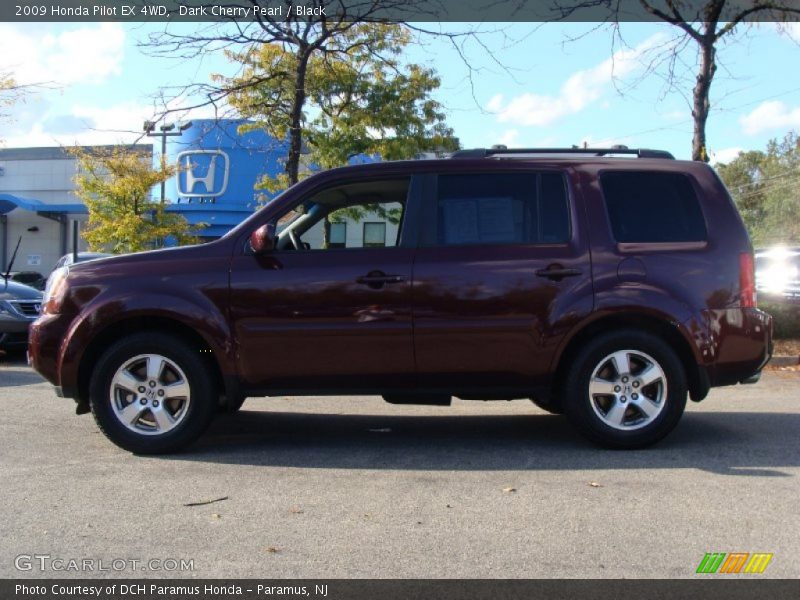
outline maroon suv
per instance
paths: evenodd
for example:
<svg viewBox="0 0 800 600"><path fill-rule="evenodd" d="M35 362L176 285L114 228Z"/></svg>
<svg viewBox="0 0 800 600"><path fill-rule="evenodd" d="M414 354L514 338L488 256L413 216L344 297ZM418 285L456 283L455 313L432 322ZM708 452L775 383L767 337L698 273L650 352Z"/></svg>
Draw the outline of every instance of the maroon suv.
<svg viewBox="0 0 800 600"><path fill-rule="evenodd" d="M236 410L247 396L376 394L393 403L448 404L452 396L480 400L529 398L546 411L565 414L590 440L612 447L638 447L658 441L677 425L689 396L699 402L713 386L755 382L771 353L771 317L756 308L753 252L745 228L722 182L705 163L677 161L661 150L464 150L447 159L361 165L323 172L296 185L219 240L203 245L121 256L70 266L52 276L41 315L30 330L30 361L64 396L76 399L78 413L91 411L103 432L120 447L139 453L170 452L199 437L219 409Z"/></svg>

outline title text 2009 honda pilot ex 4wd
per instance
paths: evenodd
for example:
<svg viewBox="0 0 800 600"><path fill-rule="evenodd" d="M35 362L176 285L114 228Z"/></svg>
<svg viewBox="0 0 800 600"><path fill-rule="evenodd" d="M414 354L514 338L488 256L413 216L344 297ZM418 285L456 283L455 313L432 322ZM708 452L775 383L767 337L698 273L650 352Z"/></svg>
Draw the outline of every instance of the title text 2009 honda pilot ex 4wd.
<svg viewBox="0 0 800 600"><path fill-rule="evenodd" d="M713 386L755 382L771 353L771 317L755 308L754 257L746 230L723 184L706 164L673 160L667 152L640 150L465 150L445 159L359 165L325 172L300 182L217 241L201 245L121 256L75 265L52 276L42 314L30 329L30 361L64 396L75 398L79 413L91 410L100 428L117 445L140 454L174 451L198 437L221 407L236 411L246 396L376 394L393 403L449 404L451 398L497 400L529 398L545 410L566 415L578 430L600 445L629 448L655 443L676 426L689 396L699 402Z"/></svg>

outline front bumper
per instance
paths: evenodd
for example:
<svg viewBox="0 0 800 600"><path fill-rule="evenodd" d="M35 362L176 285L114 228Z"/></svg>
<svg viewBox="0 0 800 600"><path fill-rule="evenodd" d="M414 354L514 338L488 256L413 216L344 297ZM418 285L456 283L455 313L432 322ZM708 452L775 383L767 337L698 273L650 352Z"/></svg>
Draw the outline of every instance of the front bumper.
<svg viewBox="0 0 800 600"><path fill-rule="evenodd" d="M61 344L67 338L66 334L71 320L61 315L44 314L32 323L29 329L28 352L28 361L31 366L46 379L55 386L61 388L59 368L60 362ZM69 390L62 390L65 396L69 394Z"/></svg>

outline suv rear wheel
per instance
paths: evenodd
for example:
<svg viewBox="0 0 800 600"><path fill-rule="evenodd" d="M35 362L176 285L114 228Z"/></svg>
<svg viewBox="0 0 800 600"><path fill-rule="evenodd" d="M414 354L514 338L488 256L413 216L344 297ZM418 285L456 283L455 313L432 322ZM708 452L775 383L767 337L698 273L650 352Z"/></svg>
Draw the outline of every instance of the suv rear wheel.
<svg viewBox="0 0 800 600"><path fill-rule="evenodd" d="M175 338L156 333L128 336L110 347L97 363L90 384L90 403L93 415L99 427L110 440L122 448L138 454L155 454L175 451L194 441L208 426L216 409L217 394L207 368L198 352Z"/></svg>
<svg viewBox="0 0 800 600"><path fill-rule="evenodd" d="M568 374L565 385L564 410L574 426L592 441L610 448L636 448L653 444L668 434L677 424L685 408L687 396L687 386L684 368L674 351L662 340L648 333L624 330L599 336L588 343L576 358Z"/></svg>

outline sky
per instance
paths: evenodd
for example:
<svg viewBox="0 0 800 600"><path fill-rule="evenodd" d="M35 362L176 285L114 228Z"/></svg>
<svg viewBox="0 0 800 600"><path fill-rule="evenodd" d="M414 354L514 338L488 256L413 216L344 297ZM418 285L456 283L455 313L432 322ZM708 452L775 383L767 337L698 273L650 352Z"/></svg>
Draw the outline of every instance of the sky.
<svg viewBox="0 0 800 600"><path fill-rule="evenodd" d="M442 81L436 97L444 106L447 120L464 147L484 147L499 143L519 147L588 145L599 147L613 144L669 150L679 158L690 158L692 127L690 100L697 58L692 46L681 53L677 64L678 86L666 86L664 65L649 70L654 56L676 33L675 27L654 23L624 23L620 31L624 41L615 41L609 29L589 23L551 24L484 25L480 43L468 39L459 53L445 40L429 38L407 49L403 59L435 68ZM164 25L104 23L18 24L0 23L0 73L11 72L20 83L42 84L6 112L8 117L0 122L0 144L6 148L19 147L132 142L139 139L143 121L151 117L161 89L209 80L211 73L231 73L232 66L219 54L200 61L149 56L140 43ZM728 162L741 150L762 149L770 139L783 137L790 130L800 131L800 78L795 65L800 64L800 26L796 24L780 29L771 23L745 28L718 49L719 68L712 88L712 110L707 129L709 151L714 161ZM186 119L211 116L207 110L179 116ZM187 30L206 25L184 24Z"/></svg>

